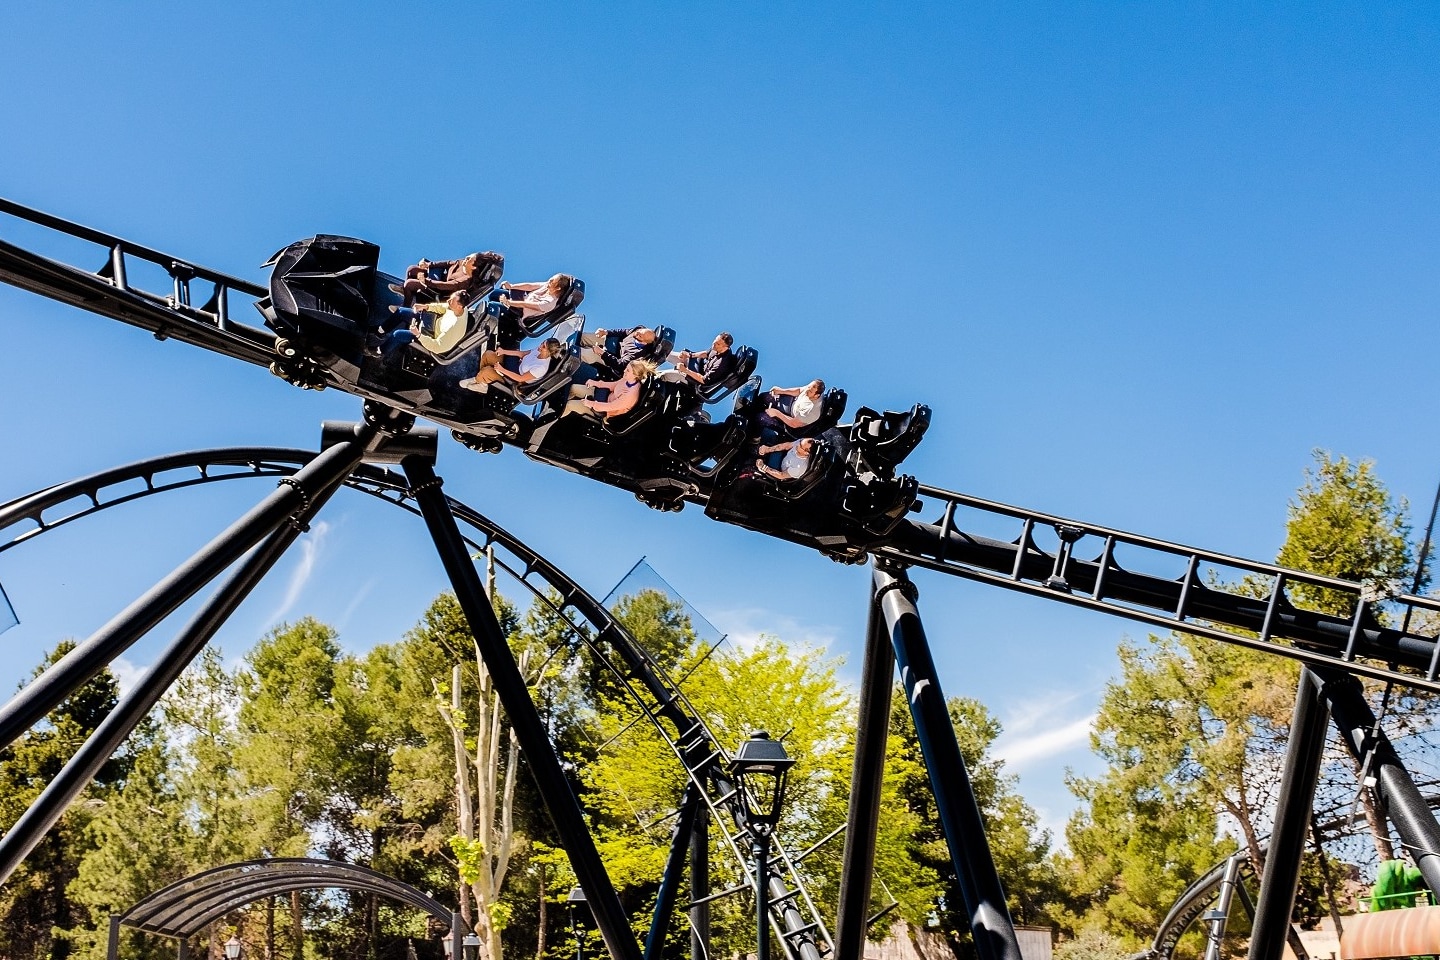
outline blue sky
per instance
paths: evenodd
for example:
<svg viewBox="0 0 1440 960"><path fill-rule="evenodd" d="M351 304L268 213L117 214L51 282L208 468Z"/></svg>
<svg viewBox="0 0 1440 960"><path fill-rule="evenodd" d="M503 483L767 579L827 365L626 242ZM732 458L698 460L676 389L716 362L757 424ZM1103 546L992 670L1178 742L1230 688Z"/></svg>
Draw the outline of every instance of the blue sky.
<svg viewBox="0 0 1440 960"><path fill-rule="evenodd" d="M1285 508L1315 447L1376 460L1381 477L1424 512L1440 471L1429 437L1436 397L1440 16L1432 4L748 4L149 4L7 9L7 55L0 63L0 195L259 281L261 261L287 242L324 231L378 241L386 267L496 247L515 281L569 271L585 279L591 325L666 322L692 347L724 328L759 350L766 383L792 386L818 376L849 391L851 407L933 406L933 429L906 467L931 484L1227 553L1268 560L1282 542ZM259 371L4 287L0 307L8 348L0 353L0 500L92 470L175 450L241 444L315 445L321 419L354 419L359 403L343 395L300 392ZM868 574L701 516L654 514L622 492L528 461L515 451L486 458L446 443L439 467L451 492L504 523L601 595L642 555L721 630L824 644L858 668ZM982 698L1007 726L1003 746L1028 798L1056 825L1070 808L1062 770L1093 771L1084 736L1121 639L1140 626L919 571L921 606L949 694ZM0 555L0 575L23 623L0 636L0 687L13 686L60 636L85 636L269 488L237 483L120 509ZM311 612L336 624L355 650L398 636L443 583L420 528L344 494L219 638L233 654L278 620ZM173 623L126 658L143 665ZM23 243L32 235L3 221L0 238Z"/></svg>

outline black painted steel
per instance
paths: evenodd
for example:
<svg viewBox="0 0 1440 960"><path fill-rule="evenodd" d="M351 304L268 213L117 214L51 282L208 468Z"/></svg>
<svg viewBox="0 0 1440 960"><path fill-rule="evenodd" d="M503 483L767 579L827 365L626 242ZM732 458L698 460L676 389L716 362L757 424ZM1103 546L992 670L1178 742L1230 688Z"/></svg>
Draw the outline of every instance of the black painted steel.
<svg viewBox="0 0 1440 960"><path fill-rule="evenodd" d="M1322 674L1324 694L1330 705L1333 720L1346 747L1358 761L1370 754L1370 774L1375 780L1374 790L1402 842L1410 852L1430 889L1440 891L1440 828L1426 798L1420 792L1387 736L1379 728L1358 680L1331 670Z"/></svg>
<svg viewBox="0 0 1440 960"><path fill-rule="evenodd" d="M691 832L689 857L690 873L690 897L692 904L689 911L691 934L690 942L691 960L709 960L711 923L710 918L709 828L710 818L708 809L704 805L698 811Z"/></svg>
<svg viewBox="0 0 1440 960"><path fill-rule="evenodd" d="M298 537L313 516L359 462L369 438L368 434L352 441L335 456L314 460L293 477L299 487L318 491L290 523L280 525L260 547L252 553L176 637L47 786L0 840L0 884L4 883L41 840L194 658Z"/></svg>
<svg viewBox="0 0 1440 960"><path fill-rule="evenodd" d="M472 630L478 651L494 679L495 688L580 884L584 890L603 940L614 960L640 960L639 946L586 824L582 810L511 653L491 603L484 589L430 461L412 456L402 465L459 603Z"/></svg>
<svg viewBox="0 0 1440 960"><path fill-rule="evenodd" d="M1363 584L1324 577L1184 546L922 485L921 510L941 514L937 523L910 521L900 524L872 555L1159 626L1291 658L1312 666L1330 666L1355 674L1440 692L1440 680L1431 669L1440 646L1433 636L1385 627L1376 618L1374 593ZM1289 588L1297 584L1324 588L1354 599L1355 617L1338 617L1297 606ZM1440 599L1403 594L1383 600L1393 610L1440 611ZM1016 523L1015 540L1000 540L965 532L965 525L995 526ZM1040 530L1055 531L1057 546L1052 554L1041 549L1034 539ZM1269 596L1242 594L1240 580L1270 584ZM1121 553L1129 566L1184 569L1183 575L1137 572L1120 564ZM1218 570L1234 592L1199 575L1206 568ZM1084 560L1082 548L1092 544L1095 558Z"/></svg>
<svg viewBox="0 0 1440 960"><path fill-rule="evenodd" d="M872 597L867 618L865 659L863 663L854 760L837 913L836 960L862 960L868 924L888 733L896 657L876 597Z"/></svg>
<svg viewBox="0 0 1440 960"><path fill-rule="evenodd" d="M274 492L73 650L20 691L0 711L0 746L9 745L75 690L91 679L116 657L280 525L291 519L325 488L314 479L302 480L297 476L283 480ZM336 447L318 456L326 464L316 474L326 476L333 464L346 462L350 452L344 447Z"/></svg>
<svg viewBox="0 0 1440 960"><path fill-rule="evenodd" d="M771 874L769 866L770 834L768 829L763 827L754 833L756 917L757 945L756 950L756 960L770 960L770 885L768 881Z"/></svg>
<svg viewBox="0 0 1440 960"><path fill-rule="evenodd" d="M369 892L423 911L450 925L452 912L412 886L363 866L335 861L306 858L275 858L223 865L184 878L145 897L115 919L115 926L121 924L148 933L175 938L188 938L202 931L207 925L231 911L265 897L294 890L337 888Z"/></svg>
<svg viewBox="0 0 1440 960"><path fill-rule="evenodd" d="M1289 935L1301 863L1310 826L1313 801L1322 762L1328 724L1328 710L1319 688L1321 681L1309 668L1303 668L1299 680L1273 828L1266 856L1248 955L1249 960L1281 960Z"/></svg>
<svg viewBox="0 0 1440 960"><path fill-rule="evenodd" d="M934 503L941 518L933 524L885 521L882 529L866 525L807 532L724 511L712 515L848 559L859 559L866 553L1043 596L1144 622L1284 655L1312 666L1335 666L1355 674L1440 691L1440 646L1433 637L1382 627L1371 614L1372 601L1359 584L1328 580L925 486L919 486L919 504ZM159 338L175 338L252 363L270 364L276 340L270 331L237 323L228 313L231 293L265 299L266 288L0 198L0 212L97 245L96 260L105 264L92 273L0 242L0 281L150 330ZM1349 621L1297 608L1286 586L1297 583L1320 585L1356 596L1356 616ZM1271 597L1258 599L1226 592L1198 575L1197 567L1214 562L1271 585ZM967 534L957 509L1022 521L1021 535L1010 543ZM1115 561L1117 548L1177 557L1186 571L1182 577L1135 572ZM171 282L166 292L142 292L126 279L126 258L144 259L168 271ZM396 397L361 383L343 383L328 374L319 379L383 404L397 405ZM1440 610L1440 601L1408 595L1383 601L1406 609L1401 622L1409 624L1413 609ZM1039 548L1030 535L1046 528L1056 530L1060 541L1052 555ZM427 408L426 415L465 433L482 427ZM638 488L643 500L653 479L630 477L622 482L603 472L594 478ZM197 308L191 285L198 281L214 288L211 297ZM1086 544L1096 544L1095 560L1081 559ZM707 497L691 493L681 498L705 503ZM490 443L517 438L485 435Z"/></svg>
<svg viewBox="0 0 1440 960"><path fill-rule="evenodd" d="M94 272L67 265L0 240L0 281L148 330L158 339L175 339L265 367L273 360L274 335L268 330L234 320L230 295L239 294L253 302L268 293L264 287L106 233L88 228L0 198L0 212L97 246ZM147 291L130 284L126 268L127 259L147 261L167 272L172 282L165 291ZM209 297L198 306L193 304L195 280L209 288Z"/></svg>
<svg viewBox="0 0 1440 960"><path fill-rule="evenodd" d="M692 783L687 786L683 796L666 864L663 871L650 926L644 946L643 955L646 960L660 960L685 871L686 855L691 843L695 821L702 804L702 797L698 788Z"/></svg>
<svg viewBox="0 0 1440 960"><path fill-rule="evenodd" d="M241 477L282 477L292 475L296 465L308 462L316 454L300 449L243 447L183 453L153 458L64 482L17 498L0 505L0 533L17 524L32 524L0 544L1 553L34 537L109 508L161 493ZM142 481L143 487L135 489L132 481ZM56 515L55 511L63 506L69 509Z"/></svg>
<svg viewBox="0 0 1440 960"><path fill-rule="evenodd" d="M896 654L902 683L909 705L936 802L937 811L957 875L970 925L973 942L980 960L1023 960L968 773L955 736L948 708L915 602L916 592L905 571L876 563L873 572L874 594Z"/></svg>

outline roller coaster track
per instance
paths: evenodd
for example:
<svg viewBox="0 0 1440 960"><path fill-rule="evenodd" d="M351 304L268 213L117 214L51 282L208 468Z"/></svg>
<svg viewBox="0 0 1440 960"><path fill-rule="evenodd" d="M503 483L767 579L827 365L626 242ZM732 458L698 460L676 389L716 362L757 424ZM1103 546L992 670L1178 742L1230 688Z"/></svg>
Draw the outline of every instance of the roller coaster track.
<svg viewBox="0 0 1440 960"><path fill-rule="evenodd" d="M497 565L529 593L536 604L565 628L573 644L585 646L596 662L613 674L680 763L691 784L723 831L723 846L744 884L733 889L753 889L753 863L746 857L742 843L747 819L745 799L727 770L731 757L688 701L680 687L616 618L597 600L545 558L472 507L448 497L451 512L474 533L464 538L470 549L490 552ZM288 478L316 456L310 451L280 448L224 448L161 456L68 481L0 504L0 554L71 523L138 500L196 486L247 478ZM830 934L807 890L797 862L777 839L772 848L771 873L779 873L780 890L772 910L772 925L790 960L827 954L833 948ZM394 471L366 463L349 475L344 485L418 516L407 479Z"/></svg>
<svg viewBox="0 0 1440 960"><path fill-rule="evenodd" d="M1155 628L1178 630L1368 677L1440 692L1440 646L1434 633L1440 601L1242 559L927 486L921 486L916 512L936 518L930 522L905 520L871 552L878 560L931 570L1139 621ZM84 241L96 248L93 268L66 264L0 239L0 281L145 329L159 339L173 339L264 367L270 365L275 337L270 331L235 319L237 305L266 296L264 287L0 198L0 211L56 237ZM136 260L161 269L170 279L168 290L150 291L131 283L129 265ZM1333 607L1347 607L1354 612L1345 618L1311 609L1296 596L1327 590ZM1007 527L1007 534L995 539L966 531ZM1406 632L1386 625L1397 621L1431 625Z"/></svg>

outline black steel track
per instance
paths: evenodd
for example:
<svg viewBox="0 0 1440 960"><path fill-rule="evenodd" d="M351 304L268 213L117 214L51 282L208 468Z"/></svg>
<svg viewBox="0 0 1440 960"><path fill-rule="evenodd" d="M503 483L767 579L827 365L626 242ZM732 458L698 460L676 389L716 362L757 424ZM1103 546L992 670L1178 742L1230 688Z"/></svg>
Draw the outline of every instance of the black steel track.
<svg viewBox="0 0 1440 960"><path fill-rule="evenodd" d="M869 548L876 557L1084 607L1163 629L1174 629L1291 658L1311 666L1336 668L1361 676L1440 692L1440 642L1422 630L1396 630L1390 623L1440 623L1440 600L1391 592L1388 585L1361 585L1224 555L923 485L916 507L935 521L902 523L886 540ZM273 333L235 321L231 296L252 300L267 294L263 287L0 198L0 212L96 246L97 270L69 266L0 240L0 280L74 306L247 362L268 366L273 359ZM125 264L132 259L160 266L172 280L166 292L143 291L128 283ZM1326 588L1354 613L1344 617L1306 608L1295 588ZM972 523L989 529L998 523L1015 527L1013 537L997 539L966 531ZM330 385L385 403L393 403L331 378ZM1043 533L1058 543L1046 551L1036 540ZM192 288L209 296L195 306Z"/></svg>

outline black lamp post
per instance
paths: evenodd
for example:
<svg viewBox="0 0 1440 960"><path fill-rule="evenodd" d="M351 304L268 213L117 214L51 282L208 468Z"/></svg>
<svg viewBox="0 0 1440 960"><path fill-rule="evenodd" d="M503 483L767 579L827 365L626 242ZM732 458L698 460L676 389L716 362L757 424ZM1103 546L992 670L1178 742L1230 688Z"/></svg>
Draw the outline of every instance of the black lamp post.
<svg viewBox="0 0 1440 960"><path fill-rule="evenodd" d="M242 953L242 944L237 935L233 934L224 945L225 957L229 960L239 960Z"/></svg>
<svg viewBox="0 0 1440 960"><path fill-rule="evenodd" d="M787 755L782 743L772 739L766 731L756 731L740 747L731 763L731 771L738 781L747 815L747 828L754 841L757 918L757 960L769 960L769 905L768 900L770 839L778 822L787 784L788 772L795 761Z"/></svg>
<svg viewBox="0 0 1440 960"><path fill-rule="evenodd" d="M467 932L462 942L462 954L463 960L478 960L479 956L480 938L473 932Z"/></svg>
<svg viewBox="0 0 1440 960"><path fill-rule="evenodd" d="M588 911L588 903L583 888L577 885L572 888L567 897L566 903L569 914L571 932L576 944L576 960L584 960L583 951L583 940L580 927L582 919L582 911Z"/></svg>

